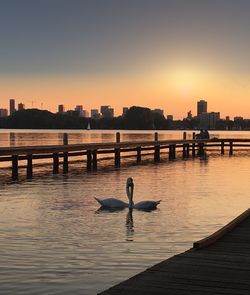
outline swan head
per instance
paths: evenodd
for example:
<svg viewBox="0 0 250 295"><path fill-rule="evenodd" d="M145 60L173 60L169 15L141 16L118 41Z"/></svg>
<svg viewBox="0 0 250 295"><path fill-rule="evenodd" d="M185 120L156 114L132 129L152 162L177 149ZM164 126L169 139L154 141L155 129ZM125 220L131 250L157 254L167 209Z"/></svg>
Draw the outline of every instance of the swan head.
<svg viewBox="0 0 250 295"><path fill-rule="evenodd" d="M129 200L129 206L130 208L133 207L134 203L133 202L133 195L134 185L132 177L128 177L130 178L127 178L126 188L127 196Z"/></svg>

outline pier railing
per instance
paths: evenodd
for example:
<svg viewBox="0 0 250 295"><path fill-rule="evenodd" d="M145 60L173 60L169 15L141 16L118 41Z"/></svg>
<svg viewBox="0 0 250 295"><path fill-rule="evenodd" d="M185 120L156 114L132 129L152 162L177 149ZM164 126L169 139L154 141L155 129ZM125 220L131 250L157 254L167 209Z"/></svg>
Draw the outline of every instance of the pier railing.
<svg viewBox="0 0 250 295"><path fill-rule="evenodd" d="M174 140L159 140L157 131L154 136L154 140L150 141L120 142L120 133L116 134L116 142L106 143L68 144L68 139L66 133L64 136L64 141L62 145L30 146L8 147L0 147L0 162L8 162L11 164L12 178L14 180L18 179L19 161L26 161L26 172L27 178L32 178L33 174L33 166L34 160L41 159L51 159L53 166L52 174L59 174L60 158L62 159L62 169L63 173L68 173L69 157L82 157L82 161L86 161L86 168L88 171L97 170L98 155L112 155L115 167L119 167L121 163L121 157L127 153L134 155L137 163L141 162L143 154L142 152L147 151L152 153L155 162L159 162L164 153L164 159L167 153L169 161L175 159L177 152L182 152L182 157L184 158L200 156L204 155L206 149L215 148L223 155L227 150L229 155L233 155L234 147L250 147L250 139L219 139L215 138L211 139L186 139L186 133L184 132L184 139ZM193 138L196 136L193 132Z"/></svg>

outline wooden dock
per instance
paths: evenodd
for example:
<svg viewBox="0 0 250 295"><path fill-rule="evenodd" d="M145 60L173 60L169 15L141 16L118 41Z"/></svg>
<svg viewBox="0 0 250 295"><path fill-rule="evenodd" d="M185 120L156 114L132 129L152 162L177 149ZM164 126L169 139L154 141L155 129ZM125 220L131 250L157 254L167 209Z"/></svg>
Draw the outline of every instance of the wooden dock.
<svg viewBox="0 0 250 295"><path fill-rule="evenodd" d="M192 295L197 294L204 295L228 294L233 295L250 295L250 209L249 209L224 227L209 237L195 243L192 249L168 259L125 281L101 293L103 295L120 295L124 294L135 295L144 294L161 295L165 294L174 295Z"/></svg>
<svg viewBox="0 0 250 295"><path fill-rule="evenodd" d="M136 163L140 163L145 153L151 153L155 162L160 162L164 155L164 159L175 160L178 151L184 159L190 157L200 156L204 153L205 149L213 148L218 150L220 154L224 154L226 150L231 156L235 147L239 147L250 148L250 139L195 139L195 133L192 133L192 139L187 139L186 131L183 134L183 139L177 140L158 140L158 133L154 132L154 140L150 141L120 142L120 132L116 133L116 142L106 143L74 144L69 144L67 134L64 134L64 140L62 145L6 147L0 147L0 162L8 162L11 164L12 178L14 180L18 179L20 164L21 161L26 163L26 175L28 179L33 177L33 164L35 160L44 159L50 159L52 166L52 174L58 174L61 162L62 162L62 173L68 173L69 167L69 158L76 157L81 157L82 161L86 164L86 171L96 171L98 167L98 155L105 155L114 157L114 167L120 167L121 163L121 158L128 153L134 155Z"/></svg>

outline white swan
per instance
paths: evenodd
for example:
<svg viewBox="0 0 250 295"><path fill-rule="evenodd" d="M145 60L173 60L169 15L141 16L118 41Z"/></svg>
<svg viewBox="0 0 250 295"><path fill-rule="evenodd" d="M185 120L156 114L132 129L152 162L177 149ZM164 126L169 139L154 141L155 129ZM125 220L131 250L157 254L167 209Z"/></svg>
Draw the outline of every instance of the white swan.
<svg viewBox="0 0 250 295"><path fill-rule="evenodd" d="M130 179L130 184L131 190L129 191L129 195L131 202L130 200L129 208L131 208L141 210L152 210L156 209L158 204L160 204L161 200L155 201L149 200L145 201L141 201L135 204L134 204L133 200L133 196L134 186L133 180L132 178L128 178Z"/></svg>
<svg viewBox="0 0 250 295"><path fill-rule="evenodd" d="M157 206L161 201L162 200L156 201L142 201L138 203L134 204L133 199L133 195L134 185L133 180L130 176L127 180L126 185L126 190L127 196L129 200L129 203L127 203L115 198L109 198L101 200L102 199L96 198L97 202L101 205L101 208L112 209L122 209L127 207L131 209L148 210L153 210L157 208Z"/></svg>
<svg viewBox="0 0 250 295"><path fill-rule="evenodd" d="M127 180L126 187L126 191L128 199L129 199L129 203L127 203L118 199L114 198L101 199L94 197L101 206L101 208L106 209L122 209L128 207L132 208L131 207L132 202L130 200L131 200L130 193L130 179L132 178L128 178Z"/></svg>

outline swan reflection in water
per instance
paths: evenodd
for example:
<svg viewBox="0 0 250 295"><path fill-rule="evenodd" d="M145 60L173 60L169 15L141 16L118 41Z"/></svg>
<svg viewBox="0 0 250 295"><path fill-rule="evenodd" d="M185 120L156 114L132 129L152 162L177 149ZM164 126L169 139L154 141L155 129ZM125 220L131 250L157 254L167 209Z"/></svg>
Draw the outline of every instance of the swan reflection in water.
<svg viewBox="0 0 250 295"><path fill-rule="evenodd" d="M130 176L127 180L126 185L126 192L129 202L130 203L127 203L121 200L115 198L111 198L103 199L95 198L97 202L101 205L101 208L108 210L117 210L125 208L142 210L149 211L156 209L158 204L160 204L161 200L155 201L149 200L145 201L141 201L135 204L134 205L133 198L134 184L133 180Z"/></svg>

